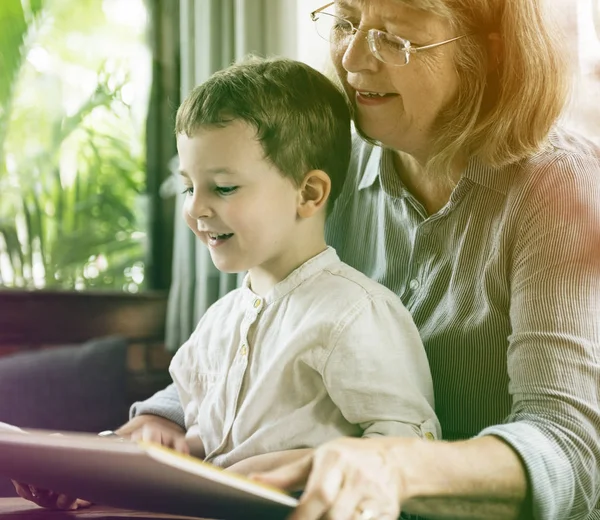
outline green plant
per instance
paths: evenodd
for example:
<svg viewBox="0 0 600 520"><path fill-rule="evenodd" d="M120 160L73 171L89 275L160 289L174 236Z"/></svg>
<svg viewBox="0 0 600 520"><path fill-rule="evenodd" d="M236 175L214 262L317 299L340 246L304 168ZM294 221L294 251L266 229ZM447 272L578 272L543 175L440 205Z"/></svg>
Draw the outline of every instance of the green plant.
<svg viewBox="0 0 600 520"><path fill-rule="evenodd" d="M0 178L0 285L11 287L72 289L105 288L136 290L143 280L145 226L139 206L145 186L143 136L134 123L131 109L121 96L129 78L117 67L101 63L95 75L95 88L74 111L55 101L51 97L61 98L61 79L56 71L41 73L26 63L30 52L44 33L51 31L56 20L43 9L50 7L60 10L62 0L3 0L0 10ZM86 0L90 19L94 19L101 3L97 0Z"/></svg>

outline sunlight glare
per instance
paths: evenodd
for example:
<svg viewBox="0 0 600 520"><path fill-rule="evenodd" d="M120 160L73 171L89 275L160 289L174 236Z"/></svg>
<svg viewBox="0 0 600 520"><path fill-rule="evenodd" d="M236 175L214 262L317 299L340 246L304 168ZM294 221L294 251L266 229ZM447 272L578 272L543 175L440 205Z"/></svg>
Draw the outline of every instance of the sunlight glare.
<svg viewBox="0 0 600 520"><path fill-rule="evenodd" d="M37 72L44 73L48 72L52 66L52 58L50 54L42 47L36 46L31 49L27 55L27 60L34 68Z"/></svg>
<svg viewBox="0 0 600 520"><path fill-rule="evenodd" d="M104 0L102 6L103 11L110 23L114 23L126 26L140 33L144 32L146 28L148 15L143 0L128 0L124 2L121 0Z"/></svg>

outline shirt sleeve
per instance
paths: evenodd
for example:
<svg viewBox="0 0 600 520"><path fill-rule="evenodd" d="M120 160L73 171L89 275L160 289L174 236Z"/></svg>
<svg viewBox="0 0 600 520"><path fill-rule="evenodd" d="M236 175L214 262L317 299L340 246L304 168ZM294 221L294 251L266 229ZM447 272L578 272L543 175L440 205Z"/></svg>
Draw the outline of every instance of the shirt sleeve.
<svg viewBox="0 0 600 520"><path fill-rule="evenodd" d="M512 287L510 316L512 328L507 355L507 364L510 381L509 388L513 401L511 413L506 424L486 428L479 434L499 436L519 454L527 470L536 519L553 520L584 519L594 509L600 494L600 164L593 157L571 157L562 159L533 179L517 209L510 277Z"/></svg>
<svg viewBox="0 0 600 520"><path fill-rule="evenodd" d="M189 400L189 396L187 390L187 382L190 378L189 348L190 342L192 342L204 318L204 316L190 337L178 350L173 357L170 364L169 371L173 382L164 389L157 392L152 396L146 400L134 403L130 408L130 419L138 415L147 414L158 415L174 422L185 429L185 405Z"/></svg>
<svg viewBox="0 0 600 520"><path fill-rule="evenodd" d="M160 416L178 424L181 428L185 428L184 412L179 400L177 389L173 383L164 389L159 391L146 400L133 403L130 409L130 419L143 414L150 414Z"/></svg>
<svg viewBox="0 0 600 520"><path fill-rule="evenodd" d="M383 436L417 436L432 439L441 437L440 426L434 412L433 387L427 358L417 329L410 315L395 295L386 293L381 295L367 296L352 307L341 320L331 340L333 346L324 364L323 375L324 384L331 398L348 422L359 425L364 437Z"/></svg>

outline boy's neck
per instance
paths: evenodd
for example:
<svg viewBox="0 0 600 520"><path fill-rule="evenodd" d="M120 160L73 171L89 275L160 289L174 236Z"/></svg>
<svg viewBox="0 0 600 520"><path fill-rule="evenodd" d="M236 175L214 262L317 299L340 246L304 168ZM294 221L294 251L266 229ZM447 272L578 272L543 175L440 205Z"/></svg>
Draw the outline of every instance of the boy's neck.
<svg viewBox="0 0 600 520"><path fill-rule="evenodd" d="M324 237L324 232L321 226L320 232L305 233L306 231L291 239L287 246L280 256L268 265L263 265L252 268L248 271L251 290L258 295L264 297L267 293L271 291L276 284L282 281L296 269L309 260L324 251L327 247Z"/></svg>

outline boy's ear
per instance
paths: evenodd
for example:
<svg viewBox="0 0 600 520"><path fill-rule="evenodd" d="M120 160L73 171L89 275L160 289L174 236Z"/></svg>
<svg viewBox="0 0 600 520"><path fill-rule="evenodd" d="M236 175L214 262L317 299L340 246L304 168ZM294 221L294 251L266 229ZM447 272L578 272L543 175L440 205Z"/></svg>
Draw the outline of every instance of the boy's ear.
<svg viewBox="0 0 600 520"><path fill-rule="evenodd" d="M302 218L308 218L313 216L320 210L326 207L331 189L331 181L329 177L324 171L318 170L310 170L305 176L300 191L300 196L298 206L298 215Z"/></svg>

